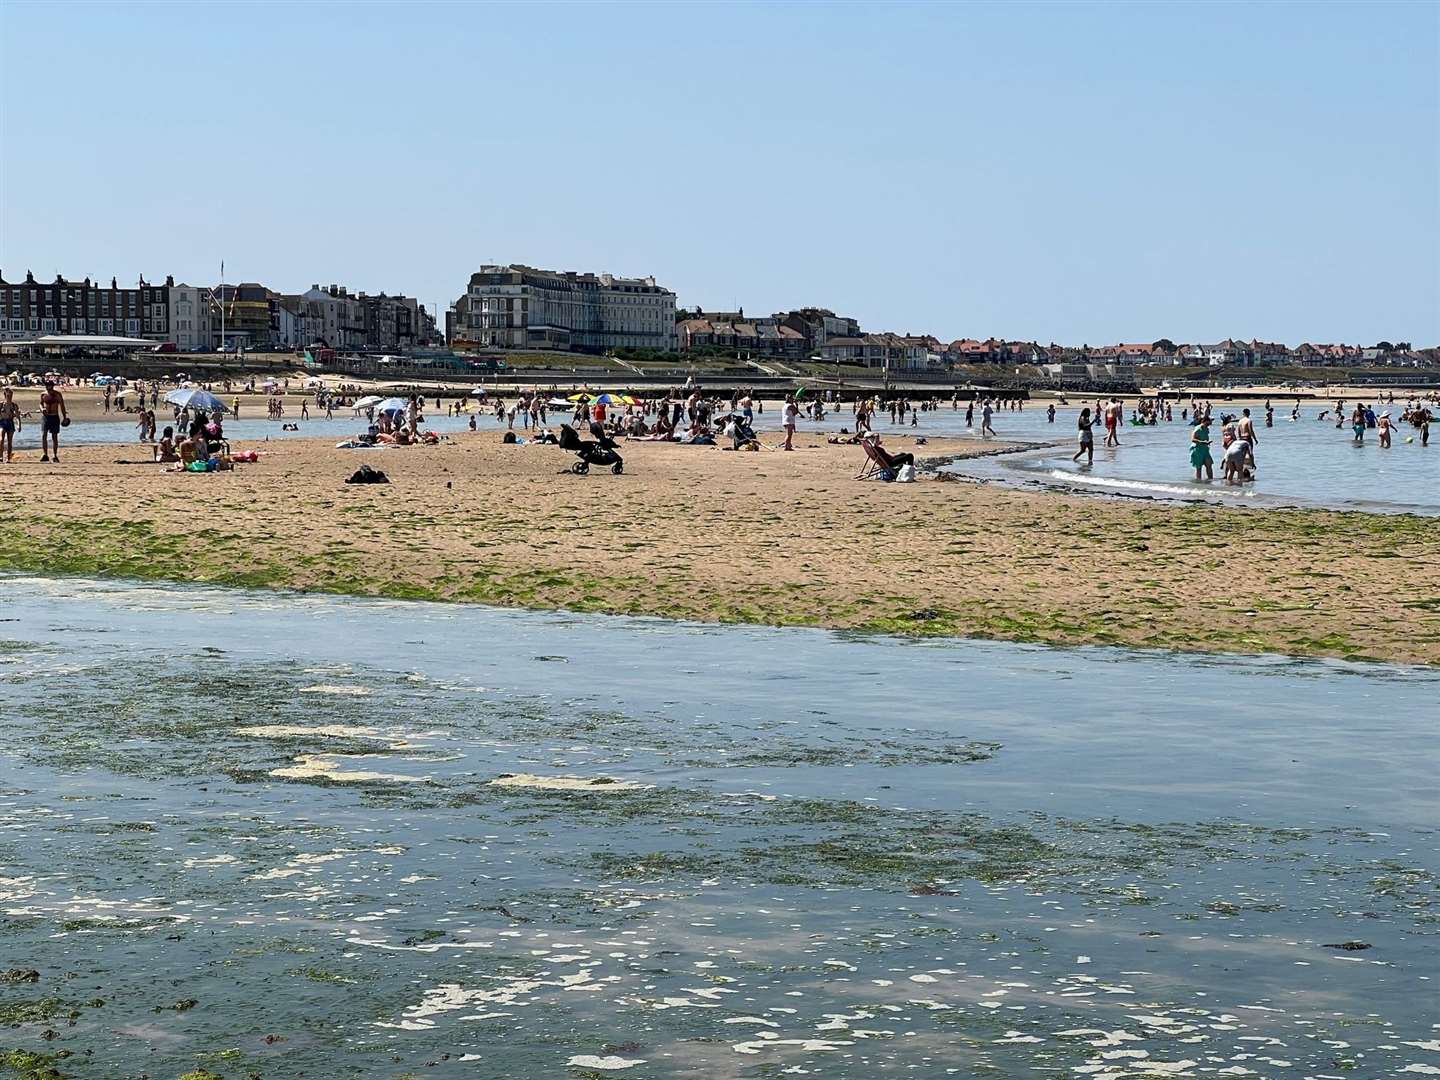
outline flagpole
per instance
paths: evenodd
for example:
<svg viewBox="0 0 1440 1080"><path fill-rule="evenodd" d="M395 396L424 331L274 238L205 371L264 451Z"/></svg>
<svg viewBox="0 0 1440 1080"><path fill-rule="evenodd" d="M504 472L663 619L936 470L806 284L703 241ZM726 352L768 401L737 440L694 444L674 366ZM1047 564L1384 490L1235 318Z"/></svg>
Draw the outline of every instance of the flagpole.
<svg viewBox="0 0 1440 1080"><path fill-rule="evenodd" d="M220 266L220 298L221 320L221 335L220 350L223 356L225 352L225 309L223 293L224 283L224 261L222 258Z"/></svg>

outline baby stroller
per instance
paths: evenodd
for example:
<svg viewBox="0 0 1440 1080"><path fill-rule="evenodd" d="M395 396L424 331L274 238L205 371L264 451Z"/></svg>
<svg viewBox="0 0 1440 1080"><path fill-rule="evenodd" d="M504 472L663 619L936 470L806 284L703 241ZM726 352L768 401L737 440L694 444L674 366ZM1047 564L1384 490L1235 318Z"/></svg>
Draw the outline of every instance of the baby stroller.
<svg viewBox="0 0 1440 1080"><path fill-rule="evenodd" d="M623 472L623 458L615 451L616 444L605 432L600 424L591 422L590 429L595 441L582 440L574 428L567 424L560 425L559 434L559 444L561 448L575 453L579 459L571 467L571 471L578 475L587 475L591 465L609 466L612 473L618 475Z"/></svg>

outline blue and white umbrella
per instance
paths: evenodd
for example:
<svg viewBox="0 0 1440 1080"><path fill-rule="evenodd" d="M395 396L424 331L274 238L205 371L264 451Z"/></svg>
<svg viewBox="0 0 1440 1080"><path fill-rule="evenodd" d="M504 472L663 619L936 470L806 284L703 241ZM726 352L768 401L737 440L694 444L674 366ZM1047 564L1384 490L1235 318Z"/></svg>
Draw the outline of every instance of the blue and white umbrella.
<svg viewBox="0 0 1440 1080"><path fill-rule="evenodd" d="M202 411L209 413L229 411L221 399L209 391L197 388L187 388L173 391L166 395L165 401L181 408Z"/></svg>
<svg viewBox="0 0 1440 1080"><path fill-rule="evenodd" d="M410 402L406 399L402 399L397 397L393 397L382 401L374 407L377 413L403 413L407 412L410 406Z"/></svg>

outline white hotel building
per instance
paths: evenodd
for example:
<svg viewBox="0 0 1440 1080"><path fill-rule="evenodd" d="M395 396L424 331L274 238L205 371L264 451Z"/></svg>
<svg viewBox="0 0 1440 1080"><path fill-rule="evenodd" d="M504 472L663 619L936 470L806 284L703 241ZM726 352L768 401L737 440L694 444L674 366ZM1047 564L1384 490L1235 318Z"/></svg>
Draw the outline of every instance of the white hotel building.
<svg viewBox="0 0 1440 1080"><path fill-rule="evenodd" d="M656 284L654 278L622 278L607 274L547 271L515 264L508 266L484 266L471 276L466 294L457 301L451 329L452 348L568 350L601 354L615 348L650 348L669 351L676 348L675 293Z"/></svg>

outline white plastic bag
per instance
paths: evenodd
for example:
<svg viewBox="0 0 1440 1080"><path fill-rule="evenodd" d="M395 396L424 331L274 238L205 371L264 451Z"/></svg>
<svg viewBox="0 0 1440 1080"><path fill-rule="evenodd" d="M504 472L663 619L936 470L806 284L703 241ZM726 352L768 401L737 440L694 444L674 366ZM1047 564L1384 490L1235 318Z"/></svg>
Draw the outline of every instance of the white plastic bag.
<svg viewBox="0 0 1440 1080"><path fill-rule="evenodd" d="M905 483L915 482L916 478L916 472L914 466L910 464L906 464L900 467L896 478L896 482Z"/></svg>

